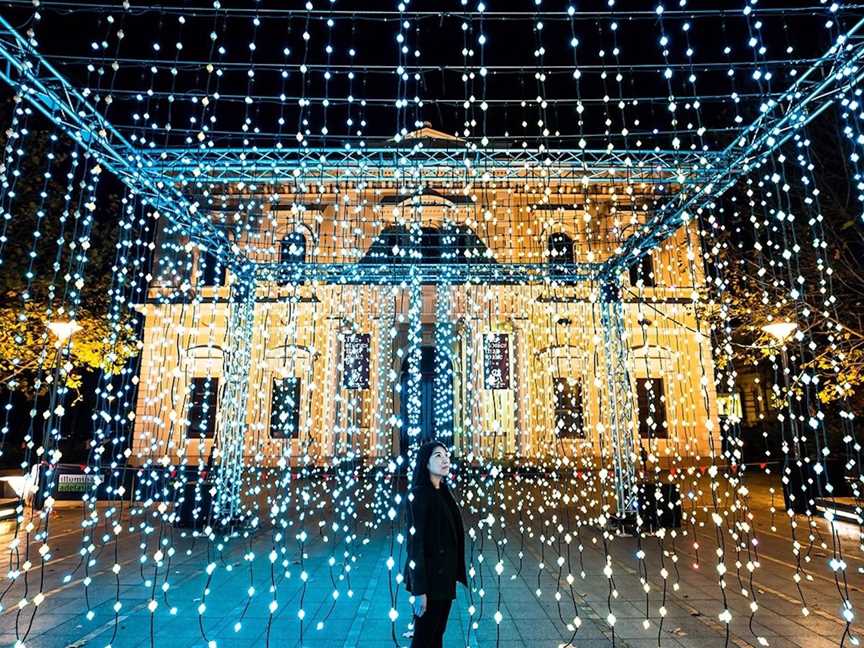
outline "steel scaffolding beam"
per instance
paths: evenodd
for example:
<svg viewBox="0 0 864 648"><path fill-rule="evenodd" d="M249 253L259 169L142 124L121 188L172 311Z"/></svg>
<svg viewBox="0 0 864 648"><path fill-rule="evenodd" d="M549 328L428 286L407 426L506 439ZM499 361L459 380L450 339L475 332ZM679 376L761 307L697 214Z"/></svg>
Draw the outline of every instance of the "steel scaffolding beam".
<svg viewBox="0 0 864 648"><path fill-rule="evenodd" d="M562 285L571 285L591 280L596 277L600 268L600 264L546 264L476 263L454 264L394 263L384 264L357 263L256 263L257 281L290 284L314 282L326 284L361 285L392 285L409 284L414 276L423 284L458 285L468 283L475 284L508 285L556 283Z"/></svg>
<svg viewBox="0 0 864 648"><path fill-rule="evenodd" d="M829 107L837 95L860 83L864 76L861 64L864 54L864 18L836 40L834 45L805 71L778 99L771 99L762 104L760 117L742 129L732 143L718 155L711 159L711 166L705 170L707 179L689 192L685 186L664 205L655 211L641 229L627 239L614 256L605 262L602 275L607 278L613 277L647 254L731 187L740 178L759 168L769 156L786 142L799 130Z"/></svg>
<svg viewBox="0 0 864 648"><path fill-rule="evenodd" d="M617 512L615 525L624 530L635 524L638 511L638 499L636 469L633 391L628 364L629 350L627 344L627 331L620 284L616 280L600 285L600 303L607 390L605 402L611 445L615 484L615 492Z"/></svg>
<svg viewBox="0 0 864 648"><path fill-rule="evenodd" d="M284 148L171 148L148 151L150 169L181 184L199 185L237 183L255 184L282 183L352 183L386 180L403 182L409 185L418 181L455 180L475 182L479 180L499 181L526 178L578 185L598 183L643 183L655 185L698 185L704 181L706 171L713 168L714 153L677 151L584 149L524 149L408 146L351 149L337 148L290 149Z"/></svg>
<svg viewBox="0 0 864 648"><path fill-rule="evenodd" d="M256 295L254 269L248 268L230 288L226 351L224 359L224 383L220 401L218 435L219 469L216 475L216 499L214 503L214 517L223 527L230 528L245 512L241 497L244 474L244 446L247 429L247 415L252 352L252 340L254 335Z"/></svg>
<svg viewBox="0 0 864 648"><path fill-rule="evenodd" d="M241 261L241 256L226 234L212 222L207 214L198 211L198 205L190 201L170 182L153 169L146 156L129 143L96 108L44 59L40 53L11 26L7 20L0 16L0 77L64 133L95 156L99 163L114 174L148 205L173 222L183 227L192 239L202 243L230 267L237 267Z"/></svg>

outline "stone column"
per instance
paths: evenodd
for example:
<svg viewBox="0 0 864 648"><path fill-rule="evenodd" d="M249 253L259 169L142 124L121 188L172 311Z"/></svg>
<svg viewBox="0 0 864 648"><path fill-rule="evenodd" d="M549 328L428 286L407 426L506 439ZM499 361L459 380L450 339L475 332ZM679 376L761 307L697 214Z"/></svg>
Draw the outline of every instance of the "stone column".
<svg viewBox="0 0 864 648"><path fill-rule="evenodd" d="M421 429L421 394L422 324L422 287L416 272L416 267L412 265L408 290L408 369L407 394L401 394L401 398L407 399L406 409L407 417L408 449L402 449L402 454L408 455L409 460L413 460L414 453L418 448Z"/></svg>
<svg viewBox="0 0 864 648"><path fill-rule="evenodd" d="M389 287L380 288L379 303L379 312L376 335L377 340L377 372L376 381L377 397L375 421L373 423L373 444L375 448L375 453L384 456L392 456L393 452L391 421L393 414L392 384L393 329L395 318L394 294ZM380 447L386 445L390 447Z"/></svg>
<svg viewBox="0 0 864 648"><path fill-rule="evenodd" d="M527 363L529 355L533 351L530 347L530 325L520 321L514 321L513 334L514 338L513 345L513 355L514 361L513 374L515 378L514 403L515 411L515 422L516 454L522 453L530 444L529 414L528 410L531 399L530 381L527 370ZM536 454L536 448L532 448L532 454Z"/></svg>

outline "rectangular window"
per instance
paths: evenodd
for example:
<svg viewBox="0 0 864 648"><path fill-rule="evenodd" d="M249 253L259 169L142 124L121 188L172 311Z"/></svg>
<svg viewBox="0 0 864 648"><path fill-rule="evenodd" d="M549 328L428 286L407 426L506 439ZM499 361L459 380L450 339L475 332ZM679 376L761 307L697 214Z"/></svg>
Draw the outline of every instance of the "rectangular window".
<svg viewBox="0 0 864 648"><path fill-rule="evenodd" d="M583 405L582 400L582 382L573 378L554 378L556 435L559 438L585 438Z"/></svg>
<svg viewBox="0 0 864 648"><path fill-rule="evenodd" d="M305 261L306 247L306 240L304 235L299 232L292 232L280 241L280 255L279 260L284 263L301 263Z"/></svg>
<svg viewBox="0 0 864 648"><path fill-rule="evenodd" d="M192 377L191 382L192 389L189 398L187 438L213 438L215 434L216 411L219 382L218 378L204 377Z"/></svg>
<svg viewBox="0 0 864 648"><path fill-rule="evenodd" d="M742 418L742 402L741 393L736 391L731 393L717 393L717 398L718 416L721 418L731 419L734 423L740 422Z"/></svg>
<svg viewBox="0 0 864 648"><path fill-rule="evenodd" d="M299 439L300 387L300 379L295 377L275 378L272 383L271 398L270 437L274 439Z"/></svg>
<svg viewBox="0 0 864 648"><path fill-rule="evenodd" d="M629 278L631 286L656 287L652 255L648 254L629 266Z"/></svg>
<svg viewBox="0 0 864 648"><path fill-rule="evenodd" d="M202 286L224 286L227 282L227 268L218 259L215 255L209 252L202 250L199 254L198 258L197 277L197 285Z"/></svg>
<svg viewBox="0 0 864 648"><path fill-rule="evenodd" d="M658 438L663 439L668 438L668 429L666 423L666 416L664 392L664 381L660 378L640 378L636 379L639 429L640 438Z"/></svg>

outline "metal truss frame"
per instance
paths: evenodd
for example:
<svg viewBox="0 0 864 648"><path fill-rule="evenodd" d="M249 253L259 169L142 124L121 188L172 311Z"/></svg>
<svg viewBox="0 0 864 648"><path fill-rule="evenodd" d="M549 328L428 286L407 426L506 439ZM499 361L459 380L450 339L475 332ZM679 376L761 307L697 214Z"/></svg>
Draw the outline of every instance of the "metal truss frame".
<svg viewBox="0 0 864 648"><path fill-rule="evenodd" d="M216 500L214 504L214 515L222 527L231 528L238 515L242 515L241 500L244 460L244 447L246 435L249 386L255 318L255 282L254 271L248 267L244 275L232 284L229 305L226 352L224 359L224 374L225 384L222 391L218 430L219 470L216 476Z"/></svg>
<svg viewBox="0 0 864 648"><path fill-rule="evenodd" d="M227 265L233 268L239 264L240 256L224 231L214 225L206 213L198 211L198 205L188 200L178 188L150 168L146 155L133 146L95 107L37 52L35 48L12 27L7 20L0 16L0 77L54 124L57 128L94 156L100 164L110 171L147 205L184 229L193 239L203 243Z"/></svg>
<svg viewBox="0 0 864 648"><path fill-rule="evenodd" d="M403 284L412 287L416 305L418 283L506 283L557 282L569 284L598 279L610 287L624 267L650 252L745 175L761 167L771 154L833 102L835 96L864 79L861 61L864 56L863 19L844 35L779 97L765 100L759 118L741 130L733 143L719 153L660 151L480 149L471 147L433 148L420 139L389 148L292 150L276 148L208 148L141 150L133 146L89 101L64 78L4 18L0 19L0 77L67 135L93 155L145 202L222 258L225 265L239 271L247 292L238 295L232 315L235 375L229 378L237 403L245 402L245 369L254 315L254 286L258 280L290 283L323 282L338 284ZM600 267L511 264L277 264L249 263L224 232L184 194L188 187L239 182L257 185L280 182L331 183L387 180L397 186L421 186L436 179L458 179L466 183L506 181L510 178L585 185L594 182L648 183L676 188L667 202ZM618 516L627 516L636 509L632 398L626 364L627 353L620 288L601 288L605 354L612 384L613 448ZM220 473L219 516L229 522L235 513L242 459L242 427L225 429L226 448ZM241 416L228 425L242 425Z"/></svg>
<svg viewBox="0 0 864 648"><path fill-rule="evenodd" d="M690 192L684 187L652 215L650 219L639 231L624 242L616 255L605 262L602 272L604 277L610 278L646 255L733 186L737 180L761 167L775 151L832 104L836 96L857 85L864 79L864 19L861 19L799 77L779 98L766 101L758 118L741 130L733 142L712 159L707 182Z"/></svg>
<svg viewBox="0 0 864 648"><path fill-rule="evenodd" d="M617 509L617 526L623 529L634 523L638 510L638 494L637 490L633 396L633 389L628 366L628 350L626 340L626 325L620 284L614 280L600 286L600 297L601 319L608 394L606 404L608 408L609 436L612 447L613 468L615 472L615 493Z"/></svg>
<svg viewBox="0 0 864 648"><path fill-rule="evenodd" d="M504 263L424 264L406 263L400 264L336 263L255 263L258 282L271 282L286 284L317 283L343 285L409 285L415 278L422 284L449 285L470 284L511 285L534 283L571 285L593 280L601 268L600 264L526 264Z"/></svg>
<svg viewBox="0 0 864 648"><path fill-rule="evenodd" d="M606 261L600 272L607 279L645 255L730 187L738 178L760 167L768 156L831 104L836 94L864 79L860 62L864 55L864 40L860 36L864 19L855 24L778 99L766 100L760 117L742 130L736 140L720 153L581 149L547 150L425 147L422 140L380 149L313 149L300 151L282 148L199 148L138 150L20 34L0 15L0 72L0 76L61 130L89 151L145 202L205 245L234 270L247 262L237 245L183 194L183 185L240 182L263 184L277 181L354 182L385 179L404 185L457 177L472 182L521 178L586 184L593 182L642 182L678 186L671 199L636 233L624 242L615 257ZM514 281L520 265L509 268Z"/></svg>
<svg viewBox="0 0 864 648"><path fill-rule="evenodd" d="M667 150L545 149L470 148L465 146L429 147L406 139L404 145L372 148L323 148L293 149L272 147L155 149L148 151L150 168L182 185L220 185L240 182L257 186L279 183L354 183L389 181L416 186L421 182L448 181L474 182L484 180L500 182L515 179L533 179L560 184L586 185L596 183L612 184L697 185L706 181L705 170L713 167L713 153Z"/></svg>

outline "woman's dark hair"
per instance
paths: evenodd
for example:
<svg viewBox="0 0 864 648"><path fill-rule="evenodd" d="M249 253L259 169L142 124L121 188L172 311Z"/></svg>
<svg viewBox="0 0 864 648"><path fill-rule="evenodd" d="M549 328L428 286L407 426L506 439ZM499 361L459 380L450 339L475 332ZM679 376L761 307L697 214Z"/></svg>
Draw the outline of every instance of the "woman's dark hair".
<svg viewBox="0 0 864 648"><path fill-rule="evenodd" d="M424 486L431 485L431 477L428 468L428 463L432 455L436 448L442 447L446 452L447 448L445 444L435 439L424 444L419 448L415 457L415 463L412 481L412 487Z"/></svg>

